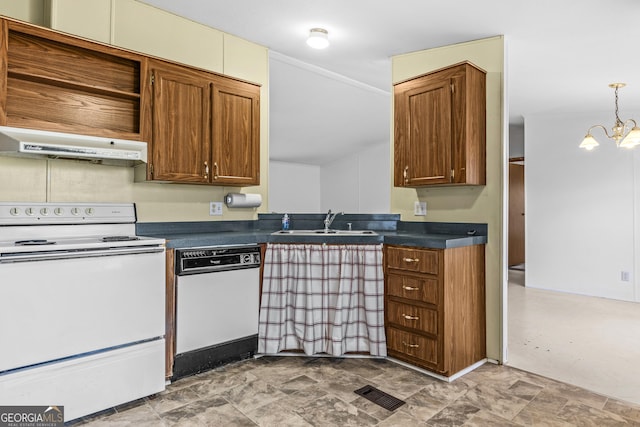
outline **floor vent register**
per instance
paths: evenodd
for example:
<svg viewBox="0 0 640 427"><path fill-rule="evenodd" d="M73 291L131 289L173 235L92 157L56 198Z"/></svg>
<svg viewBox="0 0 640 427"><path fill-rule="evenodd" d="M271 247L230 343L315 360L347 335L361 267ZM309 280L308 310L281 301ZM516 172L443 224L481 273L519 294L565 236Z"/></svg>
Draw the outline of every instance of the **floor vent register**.
<svg viewBox="0 0 640 427"><path fill-rule="evenodd" d="M396 409L405 404L405 402L390 395L370 385L367 385L353 392L388 410L392 411Z"/></svg>

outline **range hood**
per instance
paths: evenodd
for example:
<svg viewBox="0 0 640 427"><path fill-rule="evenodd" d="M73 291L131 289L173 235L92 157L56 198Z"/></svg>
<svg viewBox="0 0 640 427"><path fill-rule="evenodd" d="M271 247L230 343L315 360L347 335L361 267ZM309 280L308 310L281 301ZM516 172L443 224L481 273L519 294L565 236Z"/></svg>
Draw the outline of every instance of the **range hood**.
<svg viewBox="0 0 640 427"><path fill-rule="evenodd" d="M83 159L103 164L129 166L147 162L147 146L145 142L65 133L0 126L0 155L16 156L23 157Z"/></svg>

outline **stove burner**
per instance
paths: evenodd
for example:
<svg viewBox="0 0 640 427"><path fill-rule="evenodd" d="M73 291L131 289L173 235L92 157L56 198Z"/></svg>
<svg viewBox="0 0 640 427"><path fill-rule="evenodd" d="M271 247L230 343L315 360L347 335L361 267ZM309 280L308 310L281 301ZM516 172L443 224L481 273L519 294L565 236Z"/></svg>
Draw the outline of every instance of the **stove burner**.
<svg viewBox="0 0 640 427"><path fill-rule="evenodd" d="M13 243L17 246L22 246L41 245L49 245L57 243L55 241L51 241L39 239L32 239L30 240L20 240Z"/></svg>
<svg viewBox="0 0 640 427"><path fill-rule="evenodd" d="M100 239L104 242L109 242L128 241L132 241L139 240L139 237L135 236L105 236Z"/></svg>

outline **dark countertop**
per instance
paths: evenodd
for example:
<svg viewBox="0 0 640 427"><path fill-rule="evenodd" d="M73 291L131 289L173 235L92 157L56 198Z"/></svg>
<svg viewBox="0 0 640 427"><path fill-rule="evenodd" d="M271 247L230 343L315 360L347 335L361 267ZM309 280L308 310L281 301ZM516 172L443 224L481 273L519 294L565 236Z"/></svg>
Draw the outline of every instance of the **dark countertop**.
<svg viewBox="0 0 640 427"><path fill-rule="evenodd" d="M378 235L342 235L338 236L314 235L272 235L273 232L278 231L282 214L260 214L257 221L174 222L166 223L136 223L136 231L138 235L165 238L168 248L186 248L212 246L268 243L357 244L377 244L381 243L406 246L442 249L487 243L487 225L474 223L453 223L407 222L399 221L399 215L389 214L346 214L337 218L332 225L332 229L347 230L347 223L351 223L354 230L374 230ZM322 220L325 214L292 214L292 229L322 229Z"/></svg>

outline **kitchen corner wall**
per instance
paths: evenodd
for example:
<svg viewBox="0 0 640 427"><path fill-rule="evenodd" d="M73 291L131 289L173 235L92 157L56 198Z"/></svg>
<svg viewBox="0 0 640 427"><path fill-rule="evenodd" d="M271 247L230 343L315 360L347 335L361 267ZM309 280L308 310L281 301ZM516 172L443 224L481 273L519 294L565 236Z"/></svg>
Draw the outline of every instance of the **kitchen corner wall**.
<svg viewBox="0 0 640 427"><path fill-rule="evenodd" d="M582 150L578 146L590 125L601 123L608 125L613 123L612 110L597 113L538 115L526 116L525 123L526 266L525 286L585 295L640 302L639 260L640 242L640 151L617 148L614 142L606 138L600 128L592 132L601 145L592 151ZM621 117L640 117L640 111L622 111ZM623 280L622 271L629 273L628 280Z"/></svg>
<svg viewBox="0 0 640 427"><path fill-rule="evenodd" d="M324 165L321 169L321 211L325 212L330 209L337 212L354 213L393 213L390 209L390 194L388 186L390 174L389 140L382 143L373 144L365 149L330 164Z"/></svg>
<svg viewBox="0 0 640 427"><path fill-rule="evenodd" d="M321 182L320 178L321 170L321 166L288 162L276 161L270 160L269 167L270 185L269 190L271 211L282 213L315 213L320 212L320 196Z"/></svg>
<svg viewBox="0 0 640 427"><path fill-rule="evenodd" d="M329 209L335 212L358 213L390 213L388 184L390 173L389 142L385 141L381 143L372 144L366 148L333 162L319 166L277 161L270 161L270 207L273 212L302 213L310 213L325 212Z"/></svg>
<svg viewBox="0 0 640 427"><path fill-rule="evenodd" d="M268 122L268 49L261 46L133 0L31 0L23 2L1 2L0 14L41 25L45 23L55 29L121 47L179 62L261 84L260 118L261 124L260 185L245 188L196 185L134 182L134 168L96 165L74 160L47 160L0 157L0 201L103 202L136 202L140 222L167 221L194 221L255 219L258 212L268 212ZM221 201L228 192L245 192L262 194L263 203L260 208L230 209L224 207L222 216L209 216L209 201Z"/></svg>
<svg viewBox="0 0 640 427"><path fill-rule="evenodd" d="M492 359L502 360L502 310L501 297L505 283L503 262L505 249L503 241L504 204L503 200L507 147L505 131L507 108L504 104L505 57L505 44L503 36L480 40L392 57L392 79L394 83L463 61L468 60L487 71L487 122L486 165L487 173L485 186L404 188L395 188L391 179L391 212L400 213L403 221L470 222L488 223L489 239L486 249L486 299L487 321L487 356ZM427 202L427 216L417 217L413 215L414 202L419 200ZM393 128L390 133L393 140Z"/></svg>

